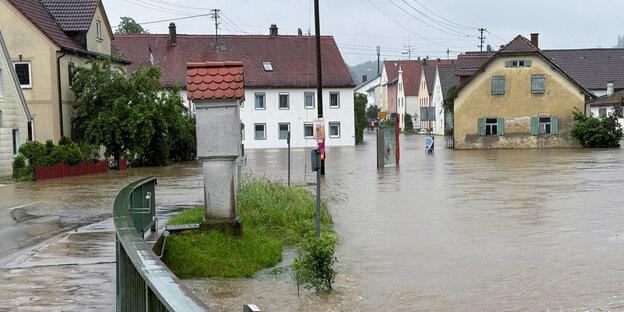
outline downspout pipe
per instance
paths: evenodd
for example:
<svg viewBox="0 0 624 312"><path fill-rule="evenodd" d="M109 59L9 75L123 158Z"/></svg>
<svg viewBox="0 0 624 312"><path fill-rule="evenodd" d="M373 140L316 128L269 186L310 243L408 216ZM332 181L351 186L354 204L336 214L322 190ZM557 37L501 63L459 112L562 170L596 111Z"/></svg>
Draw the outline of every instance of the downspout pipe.
<svg viewBox="0 0 624 312"><path fill-rule="evenodd" d="M64 57L67 54L63 51L61 55L57 57L57 79L58 85L57 83L58 91L58 98L59 112L60 134L62 138L64 136L63 121L63 117L62 96L61 78L60 65L60 59Z"/></svg>

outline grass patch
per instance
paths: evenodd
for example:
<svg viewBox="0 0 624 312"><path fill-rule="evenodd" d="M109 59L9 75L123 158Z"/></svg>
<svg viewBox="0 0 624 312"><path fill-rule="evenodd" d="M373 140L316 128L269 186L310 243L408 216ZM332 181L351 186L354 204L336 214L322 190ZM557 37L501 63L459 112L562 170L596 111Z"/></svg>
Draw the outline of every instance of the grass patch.
<svg viewBox="0 0 624 312"><path fill-rule="evenodd" d="M182 278L209 277L250 277L258 270L273 266L281 260L282 246L287 245L296 245L303 242L305 235L315 231L316 202L313 195L310 191L297 186L289 187L265 179L253 178L244 183L237 195L238 215L243 219L243 236L235 237L214 231L206 232L187 231L171 235L167 240L166 250L163 260L173 273ZM169 224L181 224L200 223L204 217L203 206L198 206L182 213L171 219ZM321 230L333 232L331 217L327 210L327 206L324 202L321 208Z"/></svg>

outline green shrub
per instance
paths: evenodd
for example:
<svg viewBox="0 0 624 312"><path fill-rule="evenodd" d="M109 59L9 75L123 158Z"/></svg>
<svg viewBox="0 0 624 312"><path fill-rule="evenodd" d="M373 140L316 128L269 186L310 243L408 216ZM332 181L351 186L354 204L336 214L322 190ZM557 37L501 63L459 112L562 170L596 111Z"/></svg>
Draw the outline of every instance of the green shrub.
<svg viewBox="0 0 624 312"><path fill-rule="evenodd" d="M411 115L407 114L405 116L404 114L405 131L412 131L413 129L413 121Z"/></svg>
<svg viewBox="0 0 624 312"><path fill-rule="evenodd" d="M46 155L46 146L40 142L34 141L28 141L20 146L19 150L19 154L23 156L27 159L29 164L39 164Z"/></svg>
<svg viewBox="0 0 624 312"><path fill-rule="evenodd" d="M615 116L606 116L599 118L601 119L591 116L587 116L576 108L573 112L575 123L571 131L571 135L579 140L584 147L595 148L620 147L619 141L622 140L624 134L620 125Z"/></svg>
<svg viewBox="0 0 624 312"><path fill-rule="evenodd" d="M26 164L26 158L22 155L18 155L14 160L12 166L13 171L12 173L12 177L17 180L22 181L27 181L33 179L33 174L34 166Z"/></svg>
<svg viewBox="0 0 624 312"><path fill-rule="evenodd" d="M298 285L303 283L305 288L313 288L317 291L332 292L332 284L337 274L334 265L337 260L334 254L335 248L338 241L337 236L331 232L325 232L319 237L309 235L304 241L299 248L298 255L292 266L294 275Z"/></svg>

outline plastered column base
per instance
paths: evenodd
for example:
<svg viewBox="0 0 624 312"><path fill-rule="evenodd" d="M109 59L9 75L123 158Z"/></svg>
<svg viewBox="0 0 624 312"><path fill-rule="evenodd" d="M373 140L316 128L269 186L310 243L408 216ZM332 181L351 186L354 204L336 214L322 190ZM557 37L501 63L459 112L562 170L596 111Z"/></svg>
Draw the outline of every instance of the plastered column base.
<svg viewBox="0 0 624 312"><path fill-rule="evenodd" d="M242 222L241 218L237 216L233 219L216 219L208 220L204 219L200 224L200 231L209 231L214 230L222 232L228 234L236 236L242 235Z"/></svg>

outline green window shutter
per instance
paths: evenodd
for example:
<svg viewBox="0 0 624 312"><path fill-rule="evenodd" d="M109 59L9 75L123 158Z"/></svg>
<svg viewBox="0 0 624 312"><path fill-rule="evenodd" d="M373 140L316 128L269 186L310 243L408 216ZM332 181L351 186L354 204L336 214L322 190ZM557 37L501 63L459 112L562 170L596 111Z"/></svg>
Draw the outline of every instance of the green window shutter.
<svg viewBox="0 0 624 312"><path fill-rule="evenodd" d="M556 116L551 116L551 134L558 134L558 117Z"/></svg>
<svg viewBox="0 0 624 312"><path fill-rule="evenodd" d="M505 93L505 76L492 76L492 82L491 80L492 88L492 95L504 95Z"/></svg>
<svg viewBox="0 0 624 312"><path fill-rule="evenodd" d="M537 135L539 132L539 128L538 117L531 117L531 134L533 135Z"/></svg>
<svg viewBox="0 0 624 312"><path fill-rule="evenodd" d="M505 61L505 67L511 67L512 65L512 61Z"/></svg>
<svg viewBox="0 0 624 312"><path fill-rule="evenodd" d="M531 60L524 60L524 63L525 67L531 67Z"/></svg>
<svg viewBox="0 0 624 312"><path fill-rule="evenodd" d="M479 118L478 121L478 135L480 136L484 136L485 134L485 118Z"/></svg>
<svg viewBox="0 0 624 312"><path fill-rule="evenodd" d="M504 135L504 118L497 118L497 135L502 136Z"/></svg>

